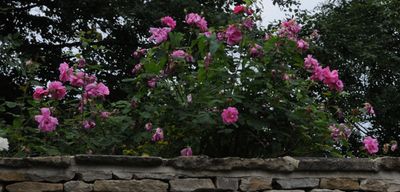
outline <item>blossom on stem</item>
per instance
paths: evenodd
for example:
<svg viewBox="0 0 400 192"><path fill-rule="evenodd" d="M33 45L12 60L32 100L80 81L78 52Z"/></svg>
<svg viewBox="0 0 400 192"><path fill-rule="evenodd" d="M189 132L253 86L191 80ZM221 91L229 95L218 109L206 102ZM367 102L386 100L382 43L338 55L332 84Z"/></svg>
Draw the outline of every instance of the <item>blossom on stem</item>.
<svg viewBox="0 0 400 192"><path fill-rule="evenodd" d="M51 116L51 113L49 108L41 108L41 114L39 115L35 115L35 117L34 117L36 122L39 123L38 127L41 132L53 132L58 124L58 119L54 117Z"/></svg>
<svg viewBox="0 0 400 192"><path fill-rule="evenodd" d="M377 140L378 139L373 138L369 136L365 138L364 137L363 143L365 148L369 154L374 154L378 152L379 150L379 144Z"/></svg>
<svg viewBox="0 0 400 192"><path fill-rule="evenodd" d="M225 124L232 124L236 122L237 122L239 113L237 109L234 107L227 107L229 108L224 109L221 115L222 119Z"/></svg>

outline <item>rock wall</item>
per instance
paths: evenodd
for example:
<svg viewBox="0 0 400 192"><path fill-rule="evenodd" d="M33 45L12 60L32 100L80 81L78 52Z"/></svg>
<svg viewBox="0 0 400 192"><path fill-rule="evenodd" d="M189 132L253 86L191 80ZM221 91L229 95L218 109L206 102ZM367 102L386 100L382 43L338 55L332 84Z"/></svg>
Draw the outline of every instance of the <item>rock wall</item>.
<svg viewBox="0 0 400 192"><path fill-rule="evenodd" d="M274 192L330 192L353 191L366 191L393 192L400 191L400 159L386 157L373 160L369 159L342 159L320 158L298 158L286 157L270 159L258 159L224 158L216 159L204 157L182 157L171 159L165 159L154 157L108 156L97 155L78 155L74 156L50 157L20 158L0 158L0 191L15 192L160 192L187 192L194 191L198 192L249 191Z"/></svg>

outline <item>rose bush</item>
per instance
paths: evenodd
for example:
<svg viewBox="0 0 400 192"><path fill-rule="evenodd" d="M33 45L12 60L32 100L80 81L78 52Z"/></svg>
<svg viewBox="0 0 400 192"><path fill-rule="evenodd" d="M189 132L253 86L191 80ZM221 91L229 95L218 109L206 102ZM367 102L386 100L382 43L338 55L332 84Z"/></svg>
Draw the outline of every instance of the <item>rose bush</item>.
<svg viewBox="0 0 400 192"><path fill-rule="evenodd" d="M31 155L49 155L83 153L125 154L129 155L186 156L202 154L218 157L228 156L259 157L291 155L300 156L326 156L351 155L354 150L347 141L355 138L365 147L358 147L357 156L377 153L380 146L376 139L361 134L358 130L354 130L353 125L373 116L374 110L370 104L355 110L339 109L335 104L340 98L346 95L339 71L319 63L308 50L313 41L313 36L301 35L301 26L292 19L282 22L277 30L265 32L254 25L259 14L249 5L237 5L232 11L230 22L223 26L210 25L206 18L197 13L188 13L184 21L177 21L169 15L161 18L158 26L149 28L148 49L140 48L133 53L132 77L124 80L123 86L128 92L128 99L108 104L106 98L110 93L107 86L96 77L101 74L101 68L93 64L88 64L80 57L71 68L67 62L59 65L58 80L49 82L47 87L33 83L26 87L34 87L33 95L24 97L22 102L8 103L13 110L10 114L15 115L13 125L7 125L5 131L0 136L7 136L10 141L10 154L18 156ZM398 145L394 142L385 146L395 151ZM176 31L176 28L184 28L184 32ZM33 75L30 82L36 82ZM29 105L24 104L27 99Z"/></svg>

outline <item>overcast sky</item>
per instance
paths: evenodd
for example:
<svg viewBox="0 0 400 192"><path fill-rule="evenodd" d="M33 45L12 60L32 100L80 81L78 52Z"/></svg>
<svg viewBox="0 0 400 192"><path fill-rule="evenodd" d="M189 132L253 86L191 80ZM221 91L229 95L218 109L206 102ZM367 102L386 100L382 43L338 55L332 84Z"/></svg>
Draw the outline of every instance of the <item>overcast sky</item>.
<svg viewBox="0 0 400 192"><path fill-rule="evenodd" d="M285 14L283 11L282 12L278 6L273 6L272 4L272 0L262 0L263 8L262 19L263 17L263 25L265 26L266 24L271 22L277 19L283 19L285 18ZM312 9L314 8L320 4L326 1L327 0L300 0L301 4L302 4L300 8L302 9L306 9L310 11L314 10Z"/></svg>

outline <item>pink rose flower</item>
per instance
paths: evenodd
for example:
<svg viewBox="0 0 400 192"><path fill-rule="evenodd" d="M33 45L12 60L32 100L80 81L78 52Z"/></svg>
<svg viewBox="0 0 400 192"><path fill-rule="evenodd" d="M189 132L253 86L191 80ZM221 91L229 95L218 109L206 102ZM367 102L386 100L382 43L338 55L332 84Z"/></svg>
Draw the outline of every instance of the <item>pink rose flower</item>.
<svg viewBox="0 0 400 192"><path fill-rule="evenodd" d="M51 116L51 113L49 108L41 108L41 115L35 115L35 121L39 123L39 130L42 132L53 132L58 124L58 119L54 117Z"/></svg>
<svg viewBox="0 0 400 192"><path fill-rule="evenodd" d="M245 27L249 30L251 31L252 30L254 26L254 22L252 18L248 18L244 20L243 25Z"/></svg>
<svg viewBox="0 0 400 192"><path fill-rule="evenodd" d="M227 29L225 35L227 39L227 44L230 45L234 45L239 43L242 39L242 34L240 30L234 25L230 25Z"/></svg>
<svg viewBox="0 0 400 192"><path fill-rule="evenodd" d="M304 65L306 69L313 69L319 66L319 64L318 59L317 61L314 57L313 59L313 56L309 54L305 59L304 57Z"/></svg>
<svg viewBox="0 0 400 192"><path fill-rule="evenodd" d="M193 94L188 94L187 97L187 101L188 103L192 103L192 98L193 100L192 95Z"/></svg>
<svg viewBox="0 0 400 192"><path fill-rule="evenodd" d="M96 124L93 120L85 120L83 123L83 128L88 129L90 129L95 128Z"/></svg>
<svg viewBox="0 0 400 192"><path fill-rule="evenodd" d="M369 103L364 103L364 108L369 115L375 115L375 114L373 106Z"/></svg>
<svg viewBox="0 0 400 192"><path fill-rule="evenodd" d="M208 30L207 22L204 17L202 17L196 13L188 13L190 14L186 15L185 22L190 25L195 25L203 32L207 32Z"/></svg>
<svg viewBox="0 0 400 192"><path fill-rule="evenodd" d="M187 147L185 148L180 151L182 157L183 156L192 156L193 154L191 147Z"/></svg>
<svg viewBox="0 0 400 192"><path fill-rule="evenodd" d="M80 58L78 61L78 67L80 68L84 68L86 64L86 60L84 58Z"/></svg>
<svg viewBox="0 0 400 192"><path fill-rule="evenodd" d="M210 38L212 34L210 31L207 31L203 33L207 38Z"/></svg>
<svg viewBox="0 0 400 192"><path fill-rule="evenodd" d="M36 87L34 91L33 97L35 100L39 100L43 98L43 97L48 95L48 91L46 90L42 87Z"/></svg>
<svg viewBox="0 0 400 192"><path fill-rule="evenodd" d="M299 39L301 40L298 40L296 44L297 44L297 48L301 50L308 50L309 46L309 44L305 41L303 39Z"/></svg>
<svg viewBox="0 0 400 192"><path fill-rule="evenodd" d="M176 26L176 22L172 17L168 16L164 17L161 19L162 24L164 24L164 25L169 27L173 30Z"/></svg>
<svg viewBox="0 0 400 192"><path fill-rule="evenodd" d="M218 32L217 35L217 40L220 41L224 41L226 36L225 37L225 32Z"/></svg>
<svg viewBox="0 0 400 192"><path fill-rule="evenodd" d="M164 139L164 134L162 129L161 128L157 128L155 132L152 137L152 141L155 142L160 141Z"/></svg>
<svg viewBox="0 0 400 192"><path fill-rule="evenodd" d="M110 92L109 91L108 87L102 83L91 83L85 86L85 93L86 97L92 98L99 97L103 97L109 95Z"/></svg>
<svg viewBox="0 0 400 192"><path fill-rule="evenodd" d="M110 117L111 113L112 112L103 111L101 113L100 111L100 116L102 119L106 119Z"/></svg>
<svg viewBox="0 0 400 192"><path fill-rule="evenodd" d="M134 58L138 59L147 54L147 49L142 48L138 48L138 50L134 51L132 55L133 55Z"/></svg>
<svg viewBox="0 0 400 192"><path fill-rule="evenodd" d="M48 84L48 91L51 97L52 98L58 100L59 100L63 99L66 95L66 89L61 82L57 81L53 81Z"/></svg>
<svg viewBox="0 0 400 192"><path fill-rule="evenodd" d="M204 66L207 71L208 69L208 68L212 61L212 57L210 52L208 52L204 59Z"/></svg>
<svg viewBox="0 0 400 192"><path fill-rule="evenodd" d="M281 27L278 32L280 37L286 37L293 40L296 40L299 32L301 31L301 26L294 20L292 19L281 23Z"/></svg>
<svg viewBox="0 0 400 192"><path fill-rule="evenodd" d="M331 136L334 141L337 142L339 141L340 131L340 129L335 126L337 125L332 125L328 127L330 128L329 129L331 132Z"/></svg>
<svg viewBox="0 0 400 192"><path fill-rule="evenodd" d="M151 88L155 88L156 87L157 79L156 78L152 78L147 81L147 85Z"/></svg>
<svg viewBox="0 0 400 192"><path fill-rule="evenodd" d="M76 87L80 87L84 86L85 82L85 80L84 82L85 76L86 74L83 72L79 71L77 72L73 75L72 75L70 79L70 83L71 85Z"/></svg>
<svg viewBox="0 0 400 192"><path fill-rule="evenodd" d="M263 47L259 46L261 45L255 44L252 48L251 46L249 53L250 51L250 56L255 58L256 57L261 57L263 54Z"/></svg>
<svg viewBox="0 0 400 192"><path fill-rule="evenodd" d="M143 64L139 63L140 64L136 64L132 70L132 74L136 74L137 73L143 68Z"/></svg>
<svg viewBox="0 0 400 192"><path fill-rule="evenodd" d="M398 147L397 142L394 142L391 146L391 151L394 152L397 148Z"/></svg>
<svg viewBox="0 0 400 192"><path fill-rule="evenodd" d="M338 92L339 92L343 91L344 87L344 85L342 81L340 80L338 80L335 84L335 85L334 89Z"/></svg>
<svg viewBox="0 0 400 192"><path fill-rule="evenodd" d="M322 67L320 66L316 66L318 67L315 67L313 71L313 75L311 77L312 80L316 81L320 80L318 81L322 81L324 80L324 76L323 71L324 71Z"/></svg>
<svg viewBox="0 0 400 192"><path fill-rule="evenodd" d="M225 124L232 124L236 122L237 122L239 113L237 109L234 107L229 107L226 109L224 109L221 115L222 119Z"/></svg>
<svg viewBox="0 0 400 192"><path fill-rule="evenodd" d="M61 82L65 82L70 80L70 78L73 73L73 68L69 68L69 66L66 62L59 64L59 71L60 73L59 78Z"/></svg>
<svg viewBox="0 0 400 192"><path fill-rule="evenodd" d="M149 32L152 34L149 38L149 40L155 42L153 43L159 44L163 42L168 40L168 35L171 30L171 28L165 27L163 28L150 28Z"/></svg>
<svg viewBox="0 0 400 192"><path fill-rule="evenodd" d="M245 12L246 8L246 7L242 5L238 5L234 7L233 12L235 14L239 14Z"/></svg>
<svg viewBox="0 0 400 192"><path fill-rule="evenodd" d="M181 50L176 50L171 53L171 57L174 59L184 59L186 57L187 53L185 51Z"/></svg>
<svg viewBox="0 0 400 192"><path fill-rule="evenodd" d="M152 123L150 122L149 122L145 124L145 127L146 131L151 131L153 127Z"/></svg>
<svg viewBox="0 0 400 192"><path fill-rule="evenodd" d="M374 154L378 152L379 150L379 144L377 140L378 139L371 138L373 137L367 136L369 137L364 138L363 143L365 148L369 154Z"/></svg>

